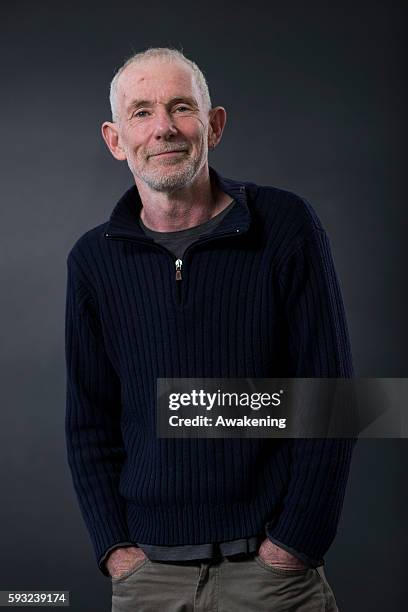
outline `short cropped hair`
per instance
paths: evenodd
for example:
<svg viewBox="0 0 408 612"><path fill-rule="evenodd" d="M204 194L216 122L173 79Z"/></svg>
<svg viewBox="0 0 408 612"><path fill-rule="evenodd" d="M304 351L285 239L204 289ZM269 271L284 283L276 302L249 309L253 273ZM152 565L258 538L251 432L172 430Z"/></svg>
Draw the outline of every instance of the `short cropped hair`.
<svg viewBox="0 0 408 612"><path fill-rule="evenodd" d="M116 122L119 118L117 106L117 89L119 77L126 67L134 63L138 63L153 58L158 58L169 61L175 61L180 60L184 62L190 67L193 72L197 86L201 94L205 110L208 111L211 109L212 105L207 82L203 73L194 61L189 59L179 50L167 47L153 47L135 54L128 58L125 62L116 72L110 84L110 97L109 95L112 117L112 121Z"/></svg>

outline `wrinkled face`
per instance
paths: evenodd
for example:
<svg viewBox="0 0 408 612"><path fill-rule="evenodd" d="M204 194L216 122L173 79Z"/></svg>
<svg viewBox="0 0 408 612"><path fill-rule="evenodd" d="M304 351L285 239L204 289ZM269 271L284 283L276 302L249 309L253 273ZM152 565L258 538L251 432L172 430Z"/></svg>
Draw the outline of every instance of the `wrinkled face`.
<svg viewBox="0 0 408 612"><path fill-rule="evenodd" d="M143 181L152 189L159 191L172 191L188 185L196 176L208 159L208 121L209 113L205 111L201 95L194 78L192 70L182 61L164 61L156 58L144 61L139 64L129 65L121 74L118 84L117 106L120 119L118 123L119 141L126 155L128 165L135 178Z"/></svg>

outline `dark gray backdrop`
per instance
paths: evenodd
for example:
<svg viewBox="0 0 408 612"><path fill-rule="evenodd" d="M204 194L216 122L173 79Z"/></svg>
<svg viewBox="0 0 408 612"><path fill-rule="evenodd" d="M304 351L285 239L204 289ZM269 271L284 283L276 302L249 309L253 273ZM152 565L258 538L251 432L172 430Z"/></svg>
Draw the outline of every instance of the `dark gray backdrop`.
<svg viewBox="0 0 408 612"><path fill-rule="evenodd" d="M109 118L108 85L115 70L129 54L151 46L175 45L200 64L208 79L214 105L224 105L229 113L224 138L209 160L225 176L291 189L311 201L329 233L347 310L357 376L399 377L407 375L407 274L405 166L407 94L404 81L406 12L402 2L303 3L265 3L165 2L78 3L64 2L1 2L2 111L1 116L2 155L2 258L1 426L0 589L70 589L73 611L98 612L110 610L110 583L97 568L76 501L66 461L63 427L65 403L64 323L66 256L74 241L88 229L106 220L119 196L133 183L126 164L117 162L109 154L100 136L100 122ZM365 440L358 442L338 535L326 558L327 572L342 612L402 611L406 609L407 485L407 440Z"/></svg>

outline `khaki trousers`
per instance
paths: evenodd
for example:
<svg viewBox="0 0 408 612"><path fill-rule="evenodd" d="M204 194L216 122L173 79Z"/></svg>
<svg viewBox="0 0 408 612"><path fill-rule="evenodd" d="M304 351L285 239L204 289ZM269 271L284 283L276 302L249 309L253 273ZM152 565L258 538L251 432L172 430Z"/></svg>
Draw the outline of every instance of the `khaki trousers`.
<svg viewBox="0 0 408 612"><path fill-rule="evenodd" d="M339 612L333 593L327 581L323 567L315 569L282 570L265 563L258 554L254 553L231 557L223 557L206 561L159 562L146 559L125 575L112 580L112 612Z"/></svg>

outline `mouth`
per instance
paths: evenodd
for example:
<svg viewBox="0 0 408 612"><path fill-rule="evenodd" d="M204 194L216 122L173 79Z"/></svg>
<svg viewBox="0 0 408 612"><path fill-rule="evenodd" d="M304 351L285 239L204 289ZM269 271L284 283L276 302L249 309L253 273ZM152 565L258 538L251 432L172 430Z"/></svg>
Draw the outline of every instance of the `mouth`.
<svg viewBox="0 0 408 612"><path fill-rule="evenodd" d="M152 157L164 157L182 154L182 153L186 153L186 150L182 149L184 150L179 150L167 151L159 153L152 155Z"/></svg>

